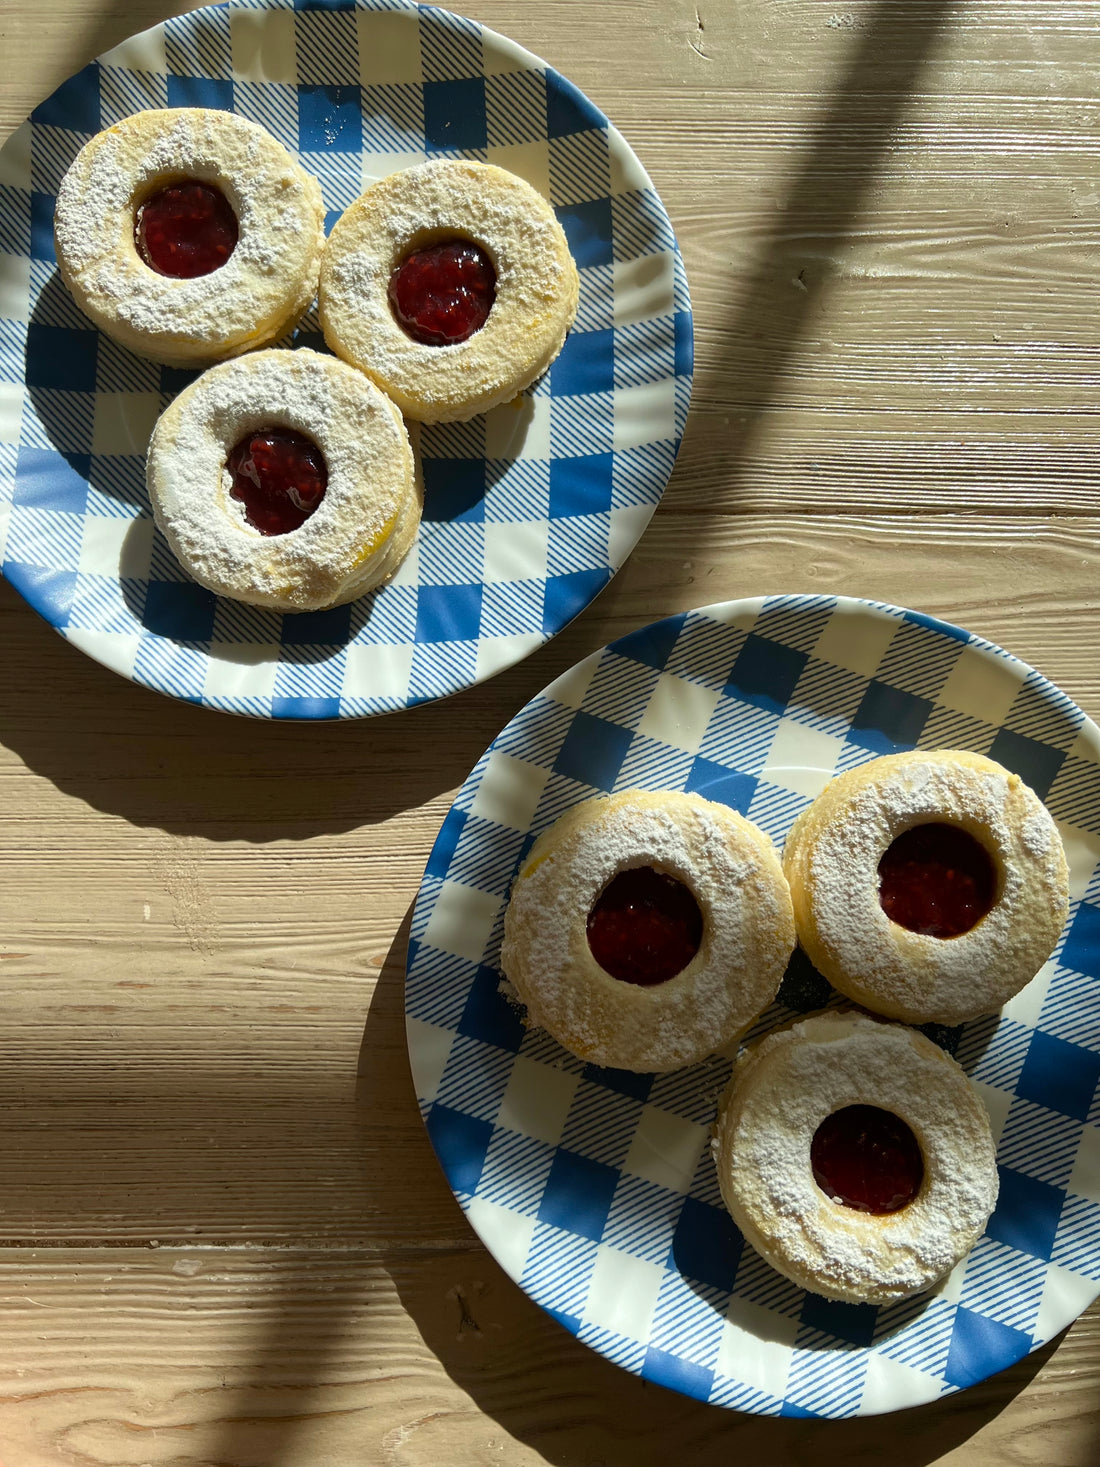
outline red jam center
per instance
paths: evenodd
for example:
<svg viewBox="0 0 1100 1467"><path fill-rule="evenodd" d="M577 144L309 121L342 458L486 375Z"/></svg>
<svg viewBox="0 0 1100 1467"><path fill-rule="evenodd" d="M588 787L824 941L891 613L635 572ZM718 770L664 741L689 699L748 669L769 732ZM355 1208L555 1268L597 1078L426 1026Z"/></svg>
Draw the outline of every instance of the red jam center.
<svg viewBox="0 0 1100 1467"><path fill-rule="evenodd" d="M209 274L226 264L238 241L238 221L225 196L214 186L193 181L182 181L153 194L138 209L135 216L135 245L140 256L151 269L165 276L188 279Z"/></svg>
<svg viewBox="0 0 1100 1467"><path fill-rule="evenodd" d="M996 874L991 858L981 844L962 828L942 822L916 826L896 838L880 859L878 870L880 880L879 899L883 910L892 921L909 930L941 938L955 937L972 929L990 910L996 897Z"/></svg>
<svg viewBox="0 0 1100 1467"><path fill-rule="evenodd" d="M607 885L586 919L589 947L597 963L614 978L641 986L652 986L665 982L686 967L698 950L702 935L703 919L696 900L687 887L674 878L647 866L624 871Z"/></svg>
<svg viewBox="0 0 1100 1467"><path fill-rule="evenodd" d="M283 428L262 428L246 436L233 449L226 460L231 479L230 495L244 505L245 518L252 527L267 536L281 535L296 529L315 511L324 496L327 484L327 467L320 449L305 435Z"/></svg>
<svg viewBox="0 0 1100 1467"><path fill-rule="evenodd" d="M495 299L496 272L487 254L475 244L458 238L438 243L411 253L394 270L389 283L389 299L396 318L407 334L422 344L440 346L466 341L485 324Z"/></svg>
<svg viewBox="0 0 1100 1467"><path fill-rule="evenodd" d="M918 1142L907 1124L891 1112L869 1105L851 1105L829 1115L816 1130L811 1145L811 1163L816 1183L830 1198L857 1211L876 1214L894 1213L909 1204L919 1192L924 1177L924 1162Z"/></svg>

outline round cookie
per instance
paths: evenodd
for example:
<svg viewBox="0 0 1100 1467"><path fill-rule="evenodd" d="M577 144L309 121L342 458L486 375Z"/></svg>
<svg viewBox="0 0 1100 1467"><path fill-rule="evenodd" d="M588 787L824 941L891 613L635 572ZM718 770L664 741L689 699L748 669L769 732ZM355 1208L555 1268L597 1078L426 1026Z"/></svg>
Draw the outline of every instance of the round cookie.
<svg viewBox="0 0 1100 1467"><path fill-rule="evenodd" d="M769 837L734 811L693 794L633 790L584 802L571 809L537 841L514 884L505 920L501 968L527 1009L530 1023L546 1028L560 1043L587 1062L641 1072L668 1071L697 1061L732 1042L774 998L795 943L789 893ZM596 960L592 945L599 928L612 965L616 946L630 945L637 909L610 911L609 925L597 920L617 879L638 872L682 902L684 887L698 910L697 950L679 949L685 965L668 978L652 969L626 982Z"/></svg>
<svg viewBox="0 0 1100 1467"><path fill-rule="evenodd" d="M216 594L290 612L324 609L353 599L391 578L411 546L419 523L422 498L416 463L404 424L394 405L356 370L328 355L303 350L263 350L211 368L177 396L158 420L147 454L147 479L157 524L188 573ZM265 428L303 436L319 449L328 476L322 497L302 523L288 533L263 533L249 521L246 504L233 496L228 461L236 446Z"/></svg>
<svg viewBox="0 0 1100 1467"><path fill-rule="evenodd" d="M784 850L784 867L791 889L799 940L813 964L841 993L877 1012L912 1023L938 1022L953 1025L1000 1007L1033 977L1055 948L1068 912L1068 871L1060 837L1050 813L1020 778L986 757L965 751L916 751L875 759L834 779L793 824ZM883 858L897 839L916 827L949 826L973 838L989 859L991 885L989 910L968 929L947 937L910 929L887 916L880 897Z"/></svg>
<svg viewBox="0 0 1100 1467"><path fill-rule="evenodd" d="M132 351L163 363L185 367L208 364L275 341L296 325L315 295L324 240L324 209L319 185L264 128L230 113L202 107L138 112L93 137L78 154L61 183L56 204L54 232L59 271L77 303L99 328ZM238 237L224 265L192 278L177 278L152 268L138 251L139 213L162 189L189 182L220 191L235 217Z"/></svg>
<svg viewBox="0 0 1100 1467"><path fill-rule="evenodd" d="M833 1299L883 1304L925 1291L951 1271L978 1239L997 1200L998 1173L987 1111L959 1065L919 1032L856 1013L824 1012L769 1035L741 1056L720 1109L713 1146L722 1196L739 1229L768 1263L800 1286ZM889 1212L862 1211L829 1195L814 1177L814 1138L825 1121L854 1106L876 1108L902 1120L916 1139L923 1165L918 1191L908 1204Z"/></svg>
<svg viewBox="0 0 1100 1467"><path fill-rule="evenodd" d="M547 201L525 181L497 166L458 160L437 160L388 176L370 186L335 224L325 249L319 285L319 315L329 348L371 376L408 417L426 422L465 420L511 399L542 374L560 350L577 308L578 276L563 231ZM395 271L412 253L450 241L470 242L487 256L495 275L495 295L485 323L465 340L439 346L415 340L396 318L389 290Z"/></svg>

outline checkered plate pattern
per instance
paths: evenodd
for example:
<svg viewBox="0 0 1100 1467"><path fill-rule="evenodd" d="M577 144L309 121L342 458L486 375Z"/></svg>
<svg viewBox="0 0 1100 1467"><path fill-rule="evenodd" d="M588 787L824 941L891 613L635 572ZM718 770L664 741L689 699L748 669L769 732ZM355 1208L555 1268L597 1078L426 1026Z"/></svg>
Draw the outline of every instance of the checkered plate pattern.
<svg viewBox="0 0 1100 1467"><path fill-rule="evenodd" d="M701 1400L765 1415L841 1417L894 1410L934 1399L984 1379L1053 1337L1100 1291L1100 732L1070 700L1040 675L990 643L920 614L857 600L790 596L715 605L658 622L601 650L556 681L513 719L474 768L441 829L416 906L408 962L406 1009L411 1062L426 1125L454 1192L486 1244L519 1286L582 1340L627 1369ZM973 748L1018 772L1046 802L1062 829L1071 871L1071 913L1057 951L1033 981L999 1013L953 1029L925 1029L964 1066L988 1107L998 1145L1000 1200L982 1239L935 1294L882 1309L831 1302L789 1284L744 1243L720 1201L707 1135L730 1064L721 1058L660 1077L597 1069L572 1058L542 1031L528 1030L499 991L498 954L509 884L536 837L577 801L627 787L693 790L738 809L781 845L793 819L835 774L881 754L912 747ZM748 1037L838 998L798 953L775 1003Z"/></svg>
<svg viewBox="0 0 1100 1467"><path fill-rule="evenodd" d="M4 577L67 639L127 678L186 701L261 718L342 718L386 712L447 695L518 661L558 631L604 587L645 528L671 471L686 418L692 370L692 326L686 281L672 228L649 179L626 143L575 86L515 44L447 11L395 0L233 0L171 20L122 44L64 83L0 150L0 555ZM58 280L51 219L59 181L80 147L99 130L139 109L185 105L230 109L263 125L319 177L331 224L372 179L435 156L491 161L525 177L549 198L570 242L581 280L577 323L551 370L518 401L465 424L430 427L422 435L427 504L418 543L391 585L332 612L287 616L217 598L188 579L153 526L144 480L144 450L160 410L193 374L158 367L118 347L90 326ZM294 340L323 351L314 315Z"/></svg>

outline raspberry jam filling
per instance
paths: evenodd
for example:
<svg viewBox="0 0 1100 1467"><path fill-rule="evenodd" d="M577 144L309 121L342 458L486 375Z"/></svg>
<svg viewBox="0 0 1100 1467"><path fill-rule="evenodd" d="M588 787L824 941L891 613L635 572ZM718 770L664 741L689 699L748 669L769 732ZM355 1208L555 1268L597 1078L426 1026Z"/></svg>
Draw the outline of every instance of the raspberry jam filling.
<svg viewBox="0 0 1100 1467"><path fill-rule="evenodd" d="M669 980L687 966L698 950L702 936L703 920L698 904L689 889L673 877L646 866L621 872L606 886L586 919L589 948L597 963L614 978L641 986L654 986Z"/></svg>
<svg viewBox="0 0 1100 1467"><path fill-rule="evenodd" d="M327 486L327 466L319 447L303 434L284 428L261 428L242 438L229 454L226 465L231 477L230 495L243 505L247 522L264 536L277 536L295 530L311 516L321 502Z"/></svg>
<svg viewBox="0 0 1100 1467"><path fill-rule="evenodd" d="M238 221L229 203L219 189L211 185L186 180L162 189L145 200L136 211L134 233L135 246L142 260L157 273L175 278L188 279L209 274L226 264L238 241Z"/></svg>
<svg viewBox="0 0 1100 1467"><path fill-rule="evenodd" d="M878 863L880 904L889 919L910 931L942 938L952 938L972 929L990 910L995 900L997 883L994 865L986 849L963 828L945 823L930 823L916 826L895 838Z"/></svg>
<svg viewBox="0 0 1100 1467"><path fill-rule="evenodd" d="M831 1199L859 1212L888 1215L905 1207L917 1196L923 1182L924 1164L920 1147L910 1127L893 1113L870 1105L851 1105L832 1113L818 1127L811 1144L811 1163L815 1182Z"/></svg>
<svg viewBox="0 0 1100 1467"><path fill-rule="evenodd" d="M463 342L483 327L496 298L496 271L487 254L477 245L456 237L410 253L392 272L388 289L391 307L398 322L409 336L424 345L441 346Z"/></svg>

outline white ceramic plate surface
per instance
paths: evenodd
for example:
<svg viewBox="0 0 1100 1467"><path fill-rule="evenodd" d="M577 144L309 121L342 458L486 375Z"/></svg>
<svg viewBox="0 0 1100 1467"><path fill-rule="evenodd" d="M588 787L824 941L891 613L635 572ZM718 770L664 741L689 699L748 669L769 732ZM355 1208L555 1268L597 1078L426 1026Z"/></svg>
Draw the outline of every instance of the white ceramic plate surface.
<svg viewBox="0 0 1100 1467"><path fill-rule="evenodd" d="M458 795L429 861L414 916L405 1005L412 1069L428 1130L455 1193L486 1245L520 1286L582 1340L626 1368L699 1399L760 1414L840 1417L893 1410L939 1398L1009 1365L1060 1331L1100 1292L1100 734L1076 705L1041 675L989 643L917 613L853 600L792 596L714 605L654 624L590 656L525 706L487 750ZM999 1149L1000 1199L983 1238L936 1293L884 1309L833 1303L794 1287L745 1244L722 1206L709 1149L709 1129L730 1065L721 1058L666 1076L599 1070L570 1056L542 1031L528 1029L499 991L498 956L511 880L535 838L575 802L625 787L690 789L739 809L781 845L792 821L834 774L880 754L911 747L976 749L1018 772L1044 799L1061 827L1071 871L1071 916L1051 961L1002 1012L954 1029L925 1029L963 1064L988 1107ZM797 953L777 1000L748 1037L836 1000L828 984Z"/></svg>
<svg viewBox="0 0 1100 1467"><path fill-rule="evenodd" d="M586 97L545 63L473 21L401 0L234 0L170 20L126 42L62 84L0 150L0 554L4 576L65 638L123 676L183 700L262 718L344 718L395 710L467 687L527 656L585 607L618 569L647 524L672 469L687 412L692 362L692 319L680 255L662 204L632 150ZM459 156L494 162L527 178L551 200L568 238L582 278L577 321L557 362L522 398L468 424L429 427L422 435L427 504L418 542L393 583L345 608L290 617L217 598L188 579L153 526L144 477L144 450L159 412L192 374L161 368L120 348L90 326L59 280L53 255L52 214L58 184L80 147L99 130L140 109L199 105L231 110L265 126L320 179L331 224L371 180L430 157ZM314 317L295 340L324 350Z"/></svg>

